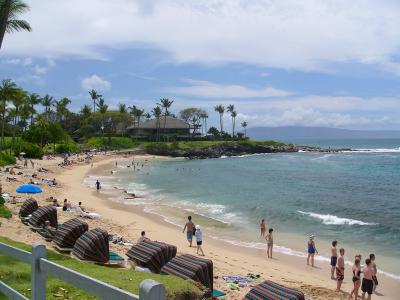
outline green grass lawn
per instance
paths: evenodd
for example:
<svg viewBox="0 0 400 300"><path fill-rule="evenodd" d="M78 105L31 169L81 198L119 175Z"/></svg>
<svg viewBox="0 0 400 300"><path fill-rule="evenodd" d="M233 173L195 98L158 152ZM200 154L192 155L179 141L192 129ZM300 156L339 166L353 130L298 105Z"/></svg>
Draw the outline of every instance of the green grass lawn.
<svg viewBox="0 0 400 300"><path fill-rule="evenodd" d="M196 299L200 294L200 290L194 285L175 276L168 276L145 273L127 269L112 268L89 263L82 262L60 254L48 249L47 254L48 259L56 263L74 270L135 294L139 294L139 284L145 279L153 279L163 284L167 290L167 299ZM31 266L27 264L4 255L0 254L0 279L30 299L31 294L30 287L31 289L30 276ZM62 290L60 288L67 290L68 299L96 299L96 297L53 277L47 276L47 299L64 299ZM0 237L0 242L2 242L27 251L31 251L31 246L23 243L16 242L4 237ZM0 293L0 299L7 299L4 295Z"/></svg>

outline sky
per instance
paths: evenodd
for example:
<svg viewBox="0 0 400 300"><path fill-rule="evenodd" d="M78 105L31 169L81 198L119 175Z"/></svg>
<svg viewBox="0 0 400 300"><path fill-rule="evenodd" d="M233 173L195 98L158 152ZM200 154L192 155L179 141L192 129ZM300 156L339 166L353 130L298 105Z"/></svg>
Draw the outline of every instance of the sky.
<svg viewBox="0 0 400 300"><path fill-rule="evenodd" d="M224 0L68 0L25 0L31 10L20 17L30 22L33 31L6 35L0 54L0 79L10 78L27 91L51 95L58 99L66 96L72 100L71 109L77 111L85 104L91 104L88 90L97 89L112 109L120 103L135 105L150 111L162 97L173 99L172 112L177 113L186 106L204 108L209 113L209 124L218 125L218 116L214 109L216 104L234 104L238 113L237 122L247 121L249 127L266 126L316 126L358 129L400 129L400 0ZM229 126L229 116L225 115L225 123Z"/></svg>

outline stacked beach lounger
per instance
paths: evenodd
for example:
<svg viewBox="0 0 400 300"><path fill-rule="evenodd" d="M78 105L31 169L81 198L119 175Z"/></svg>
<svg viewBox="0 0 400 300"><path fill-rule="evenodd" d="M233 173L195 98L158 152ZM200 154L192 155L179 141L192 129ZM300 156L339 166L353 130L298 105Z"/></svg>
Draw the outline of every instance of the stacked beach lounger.
<svg viewBox="0 0 400 300"><path fill-rule="evenodd" d="M201 283L205 286L213 290L213 262L210 260L197 257L190 255L185 254L174 258L165 265L161 270L161 274L167 274L174 275L180 277L184 279L191 279L197 281Z"/></svg>
<svg viewBox="0 0 400 300"><path fill-rule="evenodd" d="M162 267L169 262L172 258L176 256L177 249L176 246L171 245L160 242L152 241L145 241L132 246L130 250L125 254L128 256L129 260L133 261L136 265L149 268L153 273L160 273Z"/></svg>
<svg viewBox="0 0 400 300"><path fill-rule="evenodd" d="M56 207L52 206L42 206L33 212L31 217L29 220L29 225L30 225L35 229L40 229L45 223L45 221L49 221L51 226L55 228L57 228L58 223L57 216L57 211Z"/></svg>
<svg viewBox="0 0 400 300"><path fill-rule="evenodd" d="M72 251L72 249L75 243L81 235L88 231L88 224L85 222L77 218L69 220L63 224L61 228L57 230L53 239L55 246L59 251L68 252Z"/></svg>
<svg viewBox="0 0 400 300"><path fill-rule="evenodd" d="M258 300L262 299L269 300L304 300L305 298L303 293L296 289L289 288L278 284L268 280L252 288L249 292L244 299L251 300Z"/></svg>
<svg viewBox="0 0 400 300"><path fill-rule="evenodd" d="M21 218L22 222L26 223L27 221L28 216L38 209L38 204L36 200L34 199L29 199L25 201L24 202L21 207L19 213L19 217Z"/></svg>
<svg viewBox="0 0 400 300"><path fill-rule="evenodd" d="M108 232L99 228L84 232L77 240L72 250L72 255L82 260L90 261L103 264L112 265L123 265L125 262L124 258L123 258L116 253L109 251L109 237Z"/></svg>

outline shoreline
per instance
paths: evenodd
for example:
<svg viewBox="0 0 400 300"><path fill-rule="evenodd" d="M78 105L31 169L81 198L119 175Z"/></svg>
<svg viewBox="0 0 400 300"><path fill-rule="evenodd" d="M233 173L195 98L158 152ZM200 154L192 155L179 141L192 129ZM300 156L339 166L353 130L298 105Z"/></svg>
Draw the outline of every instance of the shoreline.
<svg viewBox="0 0 400 300"><path fill-rule="evenodd" d="M264 250L247 248L229 244L223 241L219 241L205 236L203 248L207 258L212 259L214 263L215 273L218 277L215 281L215 287L228 292L229 299L241 299L249 288L243 288L239 291L229 291L221 277L225 275L245 275L250 272L260 274L263 280L269 279L288 286L299 288L313 299L346 299L352 286L349 266L346 268L345 277L342 290L347 293L339 293L333 292L337 283L329 279L330 275L328 263L316 261L316 268L307 267L304 258L296 257L279 253L274 254L274 259L268 261ZM109 196L102 192L98 193L84 184L84 179L93 171L111 164L116 160L121 160L123 156L111 155L99 157L100 162L95 162L95 168L91 169L90 165L78 165L71 168L62 170L53 176L61 183L63 188L58 190L56 194L58 199L68 198L73 205L82 200L84 206L101 214L101 220L87 222L97 226L105 228L111 233L118 233L129 239L137 239L144 229L149 238L173 244L178 247L178 253L186 253L195 254L195 248L189 248L185 236L178 227L165 221L162 216L158 216L152 213L143 212L143 206L128 205L108 200ZM383 295L379 297L373 294L373 298L382 299L397 299L398 281L381 275L379 279ZM126 249L117 248L112 248L124 256ZM141 158L150 160L155 158L149 156L140 156ZM5 221L2 227L2 231L10 221ZM32 235L28 239L32 242L36 237ZM160 159L169 159L162 156ZM24 237L15 237L20 239Z"/></svg>

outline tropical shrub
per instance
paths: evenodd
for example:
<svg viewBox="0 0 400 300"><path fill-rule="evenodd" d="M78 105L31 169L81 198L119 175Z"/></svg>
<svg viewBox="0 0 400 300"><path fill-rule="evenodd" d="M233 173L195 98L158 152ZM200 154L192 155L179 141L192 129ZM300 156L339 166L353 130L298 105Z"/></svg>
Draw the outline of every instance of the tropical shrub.
<svg viewBox="0 0 400 300"><path fill-rule="evenodd" d="M17 163L15 157L6 153L2 152L0 152L0 166L4 166Z"/></svg>
<svg viewBox="0 0 400 300"><path fill-rule="evenodd" d="M35 144L21 140L20 139L14 148L14 155L18 157L21 152L24 152L26 158L42 158L42 157L44 153L43 148Z"/></svg>
<svg viewBox="0 0 400 300"><path fill-rule="evenodd" d="M71 142L67 144L58 144L55 149L55 152L60 154L65 153L76 153L80 150L77 144L73 142Z"/></svg>

